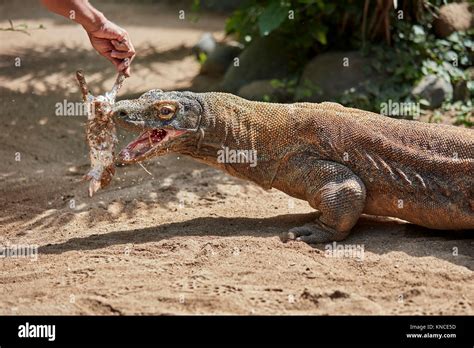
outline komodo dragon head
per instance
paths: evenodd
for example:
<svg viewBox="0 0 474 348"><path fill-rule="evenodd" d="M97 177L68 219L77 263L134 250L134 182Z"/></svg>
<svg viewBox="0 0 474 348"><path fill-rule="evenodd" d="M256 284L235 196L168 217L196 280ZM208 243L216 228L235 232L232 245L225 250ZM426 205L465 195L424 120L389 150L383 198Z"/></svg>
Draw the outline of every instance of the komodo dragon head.
<svg viewBox="0 0 474 348"><path fill-rule="evenodd" d="M165 92L156 89L147 92L137 99L131 100L123 100L116 103L113 108L113 116L117 125L138 133L138 137L121 150L117 158L119 162L126 163L140 162L151 157L162 155L169 151L178 151L196 138L196 133L199 128L204 109L199 95L189 92Z"/></svg>

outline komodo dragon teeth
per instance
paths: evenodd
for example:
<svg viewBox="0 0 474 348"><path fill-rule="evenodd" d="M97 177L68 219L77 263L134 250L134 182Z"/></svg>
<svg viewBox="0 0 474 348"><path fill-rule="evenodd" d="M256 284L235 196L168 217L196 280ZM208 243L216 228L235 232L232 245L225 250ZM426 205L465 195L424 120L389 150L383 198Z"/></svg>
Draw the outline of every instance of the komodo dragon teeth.
<svg viewBox="0 0 474 348"><path fill-rule="evenodd" d="M117 94L121 87L125 78L124 74L119 74L111 90L104 95L94 96L90 93L84 76L82 71L77 71L76 75L84 102L88 107L88 120L86 126L86 137L89 148L89 156L91 164L91 169L83 178L89 181L89 186L88 191L90 197L101 188L105 187L110 183L115 172L114 159L115 144L117 143L116 128L112 118L111 110L116 98Z"/></svg>

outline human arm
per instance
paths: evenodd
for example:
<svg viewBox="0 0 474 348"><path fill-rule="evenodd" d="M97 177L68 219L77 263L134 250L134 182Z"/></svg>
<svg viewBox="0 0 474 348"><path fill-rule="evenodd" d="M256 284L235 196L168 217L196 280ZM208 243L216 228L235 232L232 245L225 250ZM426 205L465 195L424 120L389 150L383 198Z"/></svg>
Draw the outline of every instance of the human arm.
<svg viewBox="0 0 474 348"><path fill-rule="evenodd" d="M118 71L123 71L128 77L130 74L130 64L135 55L135 51L127 31L107 19L104 14L95 8L87 0L41 0L42 4L50 11L70 19L81 25L87 33L91 43L97 52L112 62Z"/></svg>

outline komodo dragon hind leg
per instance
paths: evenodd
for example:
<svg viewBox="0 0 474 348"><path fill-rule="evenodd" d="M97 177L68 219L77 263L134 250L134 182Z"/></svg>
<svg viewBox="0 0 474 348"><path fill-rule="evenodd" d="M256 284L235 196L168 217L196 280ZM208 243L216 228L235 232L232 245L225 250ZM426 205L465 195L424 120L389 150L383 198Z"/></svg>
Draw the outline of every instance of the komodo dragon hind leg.
<svg viewBox="0 0 474 348"><path fill-rule="evenodd" d="M348 168L341 164L335 162L320 160L308 154L299 154L291 157L285 164L281 166L277 176L277 185L281 186L283 182L293 192L295 187L299 188L300 197L304 197L312 207L320 211L320 215L315 222L291 229L283 236L282 240L300 240L311 244L316 243L322 243L342 240L349 234L351 229L356 223L364 209L366 197L366 189L361 179ZM277 187L285 192L286 187Z"/></svg>

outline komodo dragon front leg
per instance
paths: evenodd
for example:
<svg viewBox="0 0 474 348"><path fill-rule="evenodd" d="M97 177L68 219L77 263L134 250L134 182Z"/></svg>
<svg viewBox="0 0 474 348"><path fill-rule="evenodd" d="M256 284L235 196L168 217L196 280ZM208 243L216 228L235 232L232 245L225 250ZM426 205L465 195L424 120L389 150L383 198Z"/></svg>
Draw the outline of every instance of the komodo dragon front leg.
<svg viewBox="0 0 474 348"><path fill-rule="evenodd" d="M273 186L295 197L295 188L297 188L297 198L303 199L320 212L320 216L314 222L298 227L292 228L283 236L283 240L299 240L309 243L321 243L344 239L358 220L364 208L366 196L366 189L361 179L348 168L338 163L319 159L308 153L293 155L280 166Z"/></svg>

